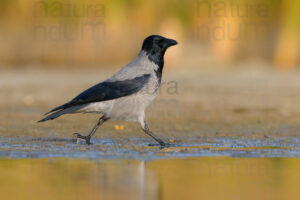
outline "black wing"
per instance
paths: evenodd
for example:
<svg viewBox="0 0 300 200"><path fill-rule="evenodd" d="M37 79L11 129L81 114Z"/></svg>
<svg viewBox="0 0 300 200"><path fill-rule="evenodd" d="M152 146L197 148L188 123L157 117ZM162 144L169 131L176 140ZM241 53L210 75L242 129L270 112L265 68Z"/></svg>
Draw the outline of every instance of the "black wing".
<svg viewBox="0 0 300 200"><path fill-rule="evenodd" d="M137 92L144 87L145 84L149 82L150 74L146 74L141 76L140 76L133 79L121 81L116 81L112 82L106 81L100 83L86 90L69 102L65 104L53 109L44 115L46 115L55 111L68 108L74 106L95 102L105 101L114 99L126 96L133 94Z"/></svg>

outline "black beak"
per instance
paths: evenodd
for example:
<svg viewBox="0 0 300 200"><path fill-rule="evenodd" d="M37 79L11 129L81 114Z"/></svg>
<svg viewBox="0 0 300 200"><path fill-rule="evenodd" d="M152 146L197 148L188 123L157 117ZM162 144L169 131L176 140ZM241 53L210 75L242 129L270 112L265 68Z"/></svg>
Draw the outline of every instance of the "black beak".
<svg viewBox="0 0 300 200"><path fill-rule="evenodd" d="M178 42L172 39L166 39L166 46L169 47L173 46L178 44Z"/></svg>

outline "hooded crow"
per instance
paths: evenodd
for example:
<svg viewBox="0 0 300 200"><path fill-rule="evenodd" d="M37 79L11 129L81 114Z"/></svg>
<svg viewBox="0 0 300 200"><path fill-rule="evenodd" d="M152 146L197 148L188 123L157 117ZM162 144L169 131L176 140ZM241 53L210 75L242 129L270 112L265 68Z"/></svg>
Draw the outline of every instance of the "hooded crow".
<svg viewBox="0 0 300 200"><path fill-rule="evenodd" d="M87 136L78 133L74 133L78 139L82 139L86 141L87 144L91 144L90 139L99 127L108 120L135 121L139 122L144 132L158 142L162 146L166 145L163 141L155 136L150 130L145 118L145 110L158 94L161 81L164 64L164 55L167 49L172 46L178 43L174 40L157 35L151 35L144 40L141 51L135 59L112 76L106 80L84 91L70 101L53 109L44 115L49 115L37 122L43 122L48 120L52 120L64 114L77 113L92 113L101 114L101 116L96 124Z"/></svg>

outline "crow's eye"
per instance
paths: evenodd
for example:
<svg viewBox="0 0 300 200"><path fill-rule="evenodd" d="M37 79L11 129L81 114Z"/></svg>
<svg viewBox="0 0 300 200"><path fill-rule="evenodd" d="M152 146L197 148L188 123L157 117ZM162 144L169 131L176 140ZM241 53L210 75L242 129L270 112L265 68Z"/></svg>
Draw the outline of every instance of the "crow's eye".
<svg viewBox="0 0 300 200"><path fill-rule="evenodd" d="M155 40L154 38L154 43L158 44L160 41L160 40L156 38Z"/></svg>
<svg viewBox="0 0 300 200"><path fill-rule="evenodd" d="M163 39L158 39L154 42L160 46L163 44Z"/></svg>
<svg viewBox="0 0 300 200"><path fill-rule="evenodd" d="M155 44L160 48L162 49L163 47L163 39L159 38L156 38L153 40L154 44Z"/></svg>

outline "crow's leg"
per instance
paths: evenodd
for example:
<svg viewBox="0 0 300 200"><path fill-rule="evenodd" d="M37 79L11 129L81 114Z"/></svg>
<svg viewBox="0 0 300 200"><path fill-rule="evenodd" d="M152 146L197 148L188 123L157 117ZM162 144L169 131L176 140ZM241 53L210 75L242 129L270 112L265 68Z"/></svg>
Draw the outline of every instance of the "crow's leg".
<svg viewBox="0 0 300 200"><path fill-rule="evenodd" d="M102 116L102 118L101 116L96 124L87 136L82 135L78 133L74 133L75 136L76 134L77 139L81 139L85 140L88 145L92 144L90 142L90 140L93 135L102 124L109 119L108 117L104 116Z"/></svg>
<svg viewBox="0 0 300 200"><path fill-rule="evenodd" d="M140 121L143 130L146 134L153 138L154 140L158 142L161 147L165 147L166 145L166 143L165 143L160 139L155 136L150 129L146 121L144 119L141 123Z"/></svg>

